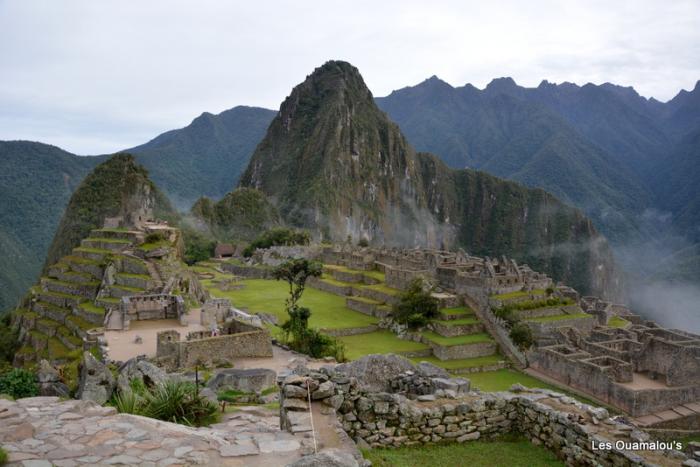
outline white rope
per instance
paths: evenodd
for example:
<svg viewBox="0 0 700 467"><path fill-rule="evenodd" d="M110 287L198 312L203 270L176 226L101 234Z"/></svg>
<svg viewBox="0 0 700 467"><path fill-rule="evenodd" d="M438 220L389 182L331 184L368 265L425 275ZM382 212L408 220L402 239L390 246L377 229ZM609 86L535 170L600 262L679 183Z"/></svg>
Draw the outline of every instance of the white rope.
<svg viewBox="0 0 700 467"><path fill-rule="evenodd" d="M311 423L312 433L314 444L314 454L317 454L317 443L315 434L315 430L313 421L313 417L311 403L311 399L310 388L309 379L306 380L307 386L307 391L309 407L310 423Z"/></svg>

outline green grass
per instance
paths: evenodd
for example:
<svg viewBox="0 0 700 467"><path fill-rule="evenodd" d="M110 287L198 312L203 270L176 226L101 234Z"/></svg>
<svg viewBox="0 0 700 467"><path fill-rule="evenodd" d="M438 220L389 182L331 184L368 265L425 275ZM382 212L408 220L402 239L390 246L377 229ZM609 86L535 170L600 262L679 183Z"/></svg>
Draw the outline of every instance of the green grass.
<svg viewBox="0 0 700 467"><path fill-rule="evenodd" d="M449 360L442 361L436 357L421 357L410 359L416 363L423 361L426 361L449 371L450 370L466 368L474 368L489 365L494 365L506 359L502 356L497 354L487 356L463 359ZM471 378L471 375L467 375L466 378Z"/></svg>
<svg viewBox="0 0 700 467"><path fill-rule="evenodd" d="M105 308L94 305L92 302L84 302L79 305L79 308L91 313L102 315L105 313Z"/></svg>
<svg viewBox="0 0 700 467"><path fill-rule="evenodd" d="M57 322L52 319L47 318L43 318L37 321L37 323L39 323L47 327L54 328L58 328L61 324Z"/></svg>
<svg viewBox="0 0 700 467"><path fill-rule="evenodd" d="M222 291L212 286L210 281L202 281L214 297L230 299L233 305L253 313L262 312L273 314L278 318L280 324L289 319L283 304L288 296L288 286L285 282L259 279L241 281L242 288L229 291ZM377 319L349 309L345 305L345 298L329 293L307 287L299 304L311 308L310 326L315 328L338 329L369 326L378 323Z"/></svg>
<svg viewBox="0 0 700 467"><path fill-rule="evenodd" d="M368 285L361 285L360 288L377 291L393 296L400 295L401 291L397 289L389 287L383 283L378 284Z"/></svg>
<svg viewBox="0 0 700 467"><path fill-rule="evenodd" d="M470 374L468 378L472 381L472 386L486 392L497 391L508 391L513 384L518 383L531 388L545 388L563 392L562 390L552 385L542 381L527 374L511 369L503 369L494 371Z"/></svg>
<svg viewBox="0 0 700 467"><path fill-rule="evenodd" d="M481 323L479 319L475 317L468 317L464 318L449 320L436 320L432 322L437 323L446 326L465 325Z"/></svg>
<svg viewBox="0 0 700 467"><path fill-rule="evenodd" d="M329 269L345 272L352 273L361 274L365 276L369 277L381 282L385 282L385 275L383 272L375 270L367 270L369 271L352 269L343 266L327 264L324 264L324 268Z"/></svg>
<svg viewBox="0 0 700 467"><path fill-rule="evenodd" d="M418 467L429 466L452 467L474 466L495 467L503 466L514 467L542 467L565 466L564 462L558 460L554 454L542 447L533 445L526 438L509 436L490 441L482 440L465 442L460 444L456 443L433 445L425 445L392 449L375 449L363 452L364 457L371 461L374 467Z"/></svg>
<svg viewBox="0 0 700 467"><path fill-rule="evenodd" d="M145 243L138 246L138 250L139 249L146 252L152 251L158 248L165 247L170 247L171 243L166 240L161 240L161 241L149 243Z"/></svg>
<svg viewBox="0 0 700 467"><path fill-rule="evenodd" d="M628 324L629 326L630 322L618 316L612 316L608 321L607 325L611 327L618 328L625 328Z"/></svg>
<svg viewBox="0 0 700 467"><path fill-rule="evenodd" d="M125 228L103 228L101 229L96 229L94 230L98 232L117 233L125 233L130 231L129 229Z"/></svg>
<svg viewBox="0 0 700 467"><path fill-rule="evenodd" d="M87 264L99 265L99 262L97 261L86 258L81 257L72 255L70 255L63 258L62 261L65 261L70 263Z"/></svg>
<svg viewBox="0 0 700 467"><path fill-rule="evenodd" d="M112 238L98 238L90 237L85 239L85 240L93 242L109 243L118 244L127 244L131 243L130 241L126 239Z"/></svg>
<svg viewBox="0 0 700 467"><path fill-rule="evenodd" d="M79 328L85 331L98 327L97 325L89 322L75 315L66 316L66 320L69 321Z"/></svg>
<svg viewBox="0 0 700 467"><path fill-rule="evenodd" d="M117 304L119 303L121 299L120 298L112 297L102 297L98 300L108 303Z"/></svg>
<svg viewBox="0 0 700 467"><path fill-rule="evenodd" d="M143 293L144 289L136 287L132 287L130 286L113 284L110 287L127 291L128 292L136 294Z"/></svg>
<svg viewBox="0 0 700 467"><path fill-rule="evenodd" d="M345 344L345 352L347 360L354 360L360 358L365 355L372 354L395 353L424 350L428 348L425 344L401 339L391 332L386 330L378 330L374 332L350 336L338 337L337 339Z"/></svg>
<svg viewBox="0 0 700 467"><path fill-rule="evenodd" d="M489 334L485 333L479 333L453 337L444 337L431 331L427 331L420 333L423 337L439 345L446 346L473 344L487 342L492 342L493 340Z"/></svg>
<svg viewBox="0 0 700 467"><path fill-rule="evenodd" d="M469 314L473 314L473 311L469 308L465 306L464 306L459 307L446 308L439 310L439 312L445 315L456 315Z"/></svg>
<svg viewBox="0 0 700 467"><path fill-rule="evenodd" d="M528 297L532 295L538 296L541 295L546 295L546 291L543 289L536 289L531 291L519 291L502 294L492 295L491 298L499 300L506 300L523 297Z"/></svg>
<svg viewBox="0 0 700 467"><path fill-rule="evenodd" d="M337 280L330 276L325 274L319 279L323 282L337 286L343 287L347 287L356 286L357 284L350 283Z"/></svg>
<svg viewBox="0 0 700 467"><path fill-rule="evenodd" d="M571 319L588 318L592 318L592 315L585 313L577 313L573 314L567 314L550 316L546 316L526 319L525 321L534 322L553 322L563 320Z"/></svg>
<svg viewBox="0 0 700 467"><path fill-rule="evenodd" d="M79 251L83 252L107 255L112 253L112 251L107 249L94 248L86 247L78 247L73 250L75 251Z"/></svg>

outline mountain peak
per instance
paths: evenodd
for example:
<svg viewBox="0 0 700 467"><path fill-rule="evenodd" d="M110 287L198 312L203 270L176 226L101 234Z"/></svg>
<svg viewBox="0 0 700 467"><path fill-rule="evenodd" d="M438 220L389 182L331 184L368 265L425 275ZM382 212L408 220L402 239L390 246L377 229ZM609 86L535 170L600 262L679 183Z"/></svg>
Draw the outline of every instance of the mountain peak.
<svg viewBox="0 0 700 467"><path fill-rule="evenodd" d="M485 90L498 92L509 91L519 87L512 77L502 77L493 79L486 87Z"/></svg>

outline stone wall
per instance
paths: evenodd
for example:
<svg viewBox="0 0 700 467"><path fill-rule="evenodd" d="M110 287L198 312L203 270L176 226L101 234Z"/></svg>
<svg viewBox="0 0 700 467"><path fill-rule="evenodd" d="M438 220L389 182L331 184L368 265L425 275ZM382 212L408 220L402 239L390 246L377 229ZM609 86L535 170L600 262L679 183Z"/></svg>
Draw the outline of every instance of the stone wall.
<svg viewBox="0 0 700 467"><path fill-rule="evenodd" d="M513 433L522 434L535 444L542 445L552 451L568 465L584 466L603 465L626 466L648 465L652 462L641 456L655 456L646 451L632 452L619 449L613 444L619 440L632 441L645 435L632 427L610 419L607 410L582 404L566 396L547 390L535 390L525 393L504 392L487 394L469 393L450 399L437 399L433 394L410 399L403 395L384 392L367 392L356 379L323 367L320 373L296 369L297 373L280 380L281 428L294 432L307 430L308 418L307 396L335 411L344 430L361 447L375 448L396 447L449 442L461 443ZM594 450L592 445L611 442L611 449ZM663 454L656 454L662 460Z"/></svg>
<svg viewBox="0 0 700 467"><path fill-rule="evenodd" d="M157 334L157 358L166 366L171 369L188 368L200 363L212 364L216 361L228 361L238 358L261 357L272 357L272 347L270 333L265 329L259 329L227 335L184 341L180 341L180 334L176 331L165 331Z"/></svg>
<svg viewBox="0 0 700 467"><path fill-rule="evenodd" d="M248 279L268 279L272 278L272 268L261 267L257 266L251 266L236 264L228 262L221 262L219 265L222 270Z"/></svg>
<svg viewBox="0 0 700 467"><path fill-rule="evenodd" d="M486 356L495 354L497 350L497 345L494 341L460 345L443 346L430 341L424 342L430 346L434 355L441 360L449 360L471 358Z"/></svg>

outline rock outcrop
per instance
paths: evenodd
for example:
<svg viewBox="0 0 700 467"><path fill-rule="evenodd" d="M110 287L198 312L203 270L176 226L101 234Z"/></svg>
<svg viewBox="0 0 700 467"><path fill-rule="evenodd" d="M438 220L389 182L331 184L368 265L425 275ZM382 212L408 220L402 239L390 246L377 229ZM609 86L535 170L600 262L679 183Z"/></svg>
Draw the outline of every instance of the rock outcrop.
<svg viewBox="0 0 700 467"><path fill-rule="evenodd" d="M76 399L93 401L101 405L107 402L110 398L116 386L115 378L109 368L104 364L99 361L89 352L84 352L82 361L80 367L80 378L78 391L76 395Z"/></svg>
<svg viewBox="0 0 700 467"><path fill-rule="evenodd" d="M144 359L131 359L126 362L120 367L117 379L117 388L121 391L129 390L132 380L139 380L145 387L149 388L164 382L168 379L167 373L162 369Z"/></svg>
<svg viewBox="0 0 700 467"><path fill-rule="evenodd" d="M70 391L67 385L63 383L57 370L45 360L41 360L37 372L37 377L39 388L39 394L42 396L56 396L66 398L70 397Z"/></svg>

